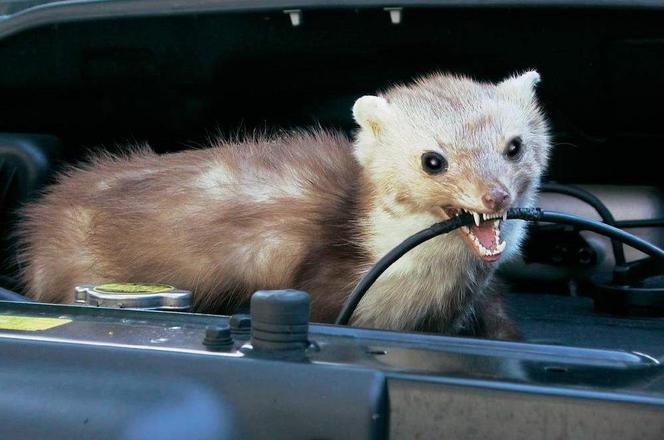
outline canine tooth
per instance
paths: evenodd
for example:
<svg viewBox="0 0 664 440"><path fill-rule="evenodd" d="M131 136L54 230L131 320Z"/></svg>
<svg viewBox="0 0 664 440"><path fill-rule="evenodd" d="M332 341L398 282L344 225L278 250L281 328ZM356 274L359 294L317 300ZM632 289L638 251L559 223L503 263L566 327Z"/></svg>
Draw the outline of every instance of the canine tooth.
<svg viewBox="0 0 664 440"><path fill-rule="evenodd" d="M496 248L496 253L499 253L503 252L506 247L506 243L507 242L503 241L499 243Z"/></svg>
<svg viewBox="0 0 664 440"><path fill-rule="evenodd" d="M507 211L505 211L502 216L503 221L506 221L507 219Z"/></svg>
<svg viewBox="0 0 664 440"><path fill-rule="evenodd" d="M472 214L474 218L474 221L477 227L478 226L480 225L480 214L473 212Z"/></svg>
<svg viewBox="0 0 664 440"><path fill-rule="evenodd" d="M468 234L470 233L470 229L466 226L462 226L461 228L463 232Z"/></svg>

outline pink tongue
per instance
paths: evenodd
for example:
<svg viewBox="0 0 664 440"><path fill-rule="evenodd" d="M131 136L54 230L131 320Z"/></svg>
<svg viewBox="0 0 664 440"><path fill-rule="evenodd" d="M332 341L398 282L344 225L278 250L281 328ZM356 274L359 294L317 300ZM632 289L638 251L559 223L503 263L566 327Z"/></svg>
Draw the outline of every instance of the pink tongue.
<svg viewBox="0 0 664 440"><path fill-rule="evenodd" d="M472 233L476 236L483 247L490 250L494 250L497 246L495 234L495 229L493 226L493 222L489 221L480 224L480 226L472 226L471 229Z"/></svg>

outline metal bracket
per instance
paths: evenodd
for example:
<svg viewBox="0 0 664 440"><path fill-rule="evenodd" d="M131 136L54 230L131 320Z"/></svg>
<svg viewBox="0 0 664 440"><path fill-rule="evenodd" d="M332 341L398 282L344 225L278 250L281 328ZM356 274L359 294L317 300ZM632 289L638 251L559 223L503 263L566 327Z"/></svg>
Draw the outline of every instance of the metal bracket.
<svg viewBox="0 0 664 440"><path fill-rule="evenodd" d="M401 7L387 7L383 8L383 10L389 13L391 23L394 25L397 25L401 23L402 19L402 14L403 8Z"/></svg>
<svg viewBox="0 0 664 440"><path fill-rule="evenodd" d="M289 15L290 20L293 27L297 27L301 25L302 21L302 10L300 9L288 9L290 10L285 10L283 11L284 13Z"/></svg>

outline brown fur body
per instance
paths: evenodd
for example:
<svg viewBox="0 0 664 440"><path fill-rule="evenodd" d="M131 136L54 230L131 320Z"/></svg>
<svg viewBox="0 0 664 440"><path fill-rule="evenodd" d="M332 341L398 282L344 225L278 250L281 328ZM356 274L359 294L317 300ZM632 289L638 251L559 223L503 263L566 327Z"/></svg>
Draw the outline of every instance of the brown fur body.
<svg viewBox="0 0 664 440"><path fill-rule="evenodd" d="M413 233L447 217L440 206L458 206L473 210L488 184L497 180L510 192L517 206L529 206L546 160L548 150L545 121L532 101L531 74L493 86L456 77L434 76L409 88L396 88L388 96L396 105L377 97L361 97L353 111L362 129L353 143L342 135L321 131L214 145L210 148L159 156L144 148L124 157L100 156L61 177L39 202L27 207L19 233L23 242L24 280L27 292L40 301L62 303L73 302L73 289L77 284L112 282L166 283L194 291L195 311L230 313L257 289L296 288L312 294L312 321L332 322L355 283L388 250ZM512 338L518 334L506 317L494 281L495 265L477 259L457 233L431 239L395 263L366 294L352 319L352 324L371 327ZM516 132L532 147L521 164L500 164L500 156L505 140ZM441 149L451 164L443 176L429 176L421 170L420 151ZM523 226L505 224L503 233L514 245L504 253L515 254L523 235ZM435 114L428 107L442 109L441 128L425 119Z"/></svg>
<svg viewBox="0 0 664 440"><path fill-rule="evenodd" d="M24 260L28 262L24 277L29 292L39 301L64 303L73 301L73 287L82 283L123 282L151 282L172 284L195 292L195 308L200 311L230 311L258 289L300 288L315 293L313 319L330 321L343 302L348 289L357 279L367 260L360 245L360 233L354 218L362 208L361 186L358 181L361 172L351 153L351 143L341 136L320 132L211 148L159 156L146 149L135 152L125 157L98 157L88 166L68 172L38 203L27 208L21 234L25 239ZM292 191L283 190L283 178L291 179ZM232 173L226 181L223 172Z"/></svg>

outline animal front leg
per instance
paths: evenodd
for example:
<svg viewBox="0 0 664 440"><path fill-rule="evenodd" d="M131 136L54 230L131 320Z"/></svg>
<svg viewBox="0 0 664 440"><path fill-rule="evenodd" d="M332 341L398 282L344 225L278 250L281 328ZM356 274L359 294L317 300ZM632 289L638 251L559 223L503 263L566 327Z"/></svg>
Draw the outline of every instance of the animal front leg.
<svg viewBox="0 0 664 440"><path fill-rule="evenodd" d="M496 292L492 292L479 300L476 306L476 315L478 327L477 330L477 336L492 339L515 341L522 340L522 336L515 324L509 317L507 313L502 294Z"/></svg>

